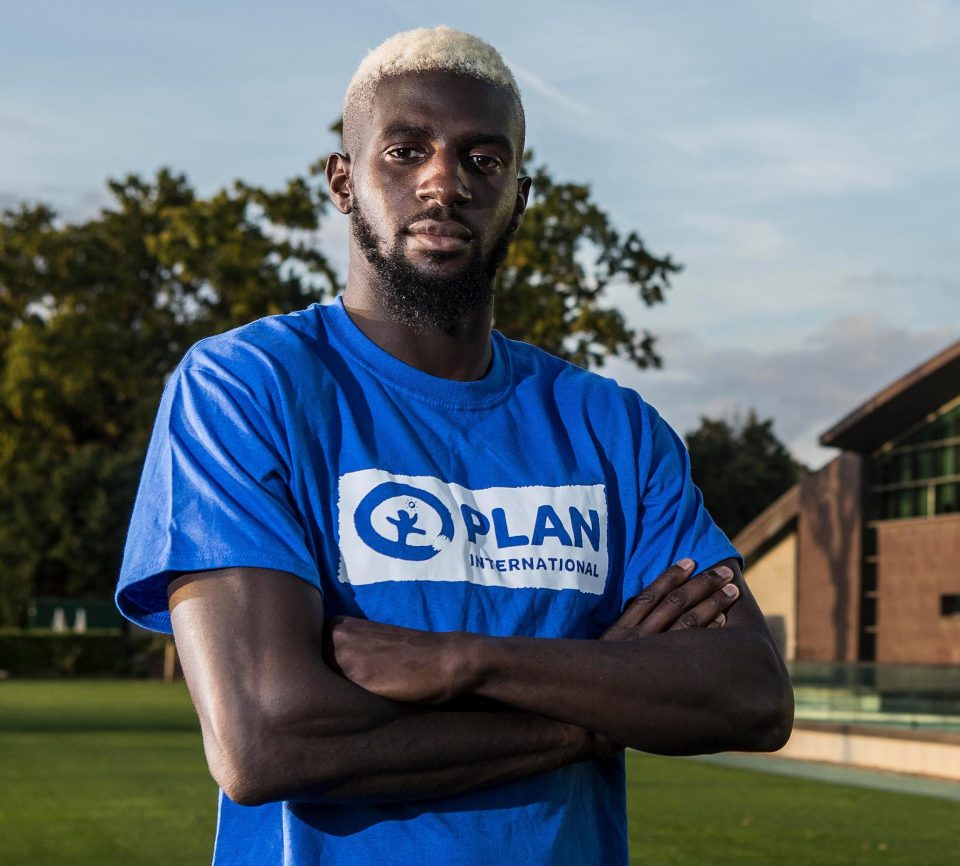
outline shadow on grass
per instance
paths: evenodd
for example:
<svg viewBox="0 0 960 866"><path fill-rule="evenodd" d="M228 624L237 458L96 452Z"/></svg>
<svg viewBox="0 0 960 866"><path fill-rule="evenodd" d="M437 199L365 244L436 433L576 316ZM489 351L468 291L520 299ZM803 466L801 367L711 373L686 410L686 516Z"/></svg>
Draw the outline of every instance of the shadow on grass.
<svg viewBox="0 0 960 866"><path fill-rule="evenodd" d="M30 680L0 682L0 732L13 733L158 732L199 732L199 724L185 687L182 683L165 684L150 681L74 680Z"/></svg>

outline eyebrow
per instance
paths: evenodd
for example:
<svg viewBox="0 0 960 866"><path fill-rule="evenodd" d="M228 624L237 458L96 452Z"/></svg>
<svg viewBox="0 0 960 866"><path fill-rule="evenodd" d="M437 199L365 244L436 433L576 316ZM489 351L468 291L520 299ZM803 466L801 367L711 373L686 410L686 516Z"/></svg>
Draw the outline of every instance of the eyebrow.
<svg viewBox="0 0 960 866"><path fill-rule="evenodd" d="M383 139L402 137L417 139L428 139L437 137L436 131L427 127L397 123L386 127L379 136ZM509 137L499 133L487 132L478 132L458 140L460 146L470 147L485 144L495 144L503 148L509 155L513 156L513 144Z"/></svg>

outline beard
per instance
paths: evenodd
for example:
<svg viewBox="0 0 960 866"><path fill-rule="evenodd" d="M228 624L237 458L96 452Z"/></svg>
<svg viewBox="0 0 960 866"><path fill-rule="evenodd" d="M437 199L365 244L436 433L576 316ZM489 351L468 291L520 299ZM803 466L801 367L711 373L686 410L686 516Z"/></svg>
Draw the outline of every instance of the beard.
<svg viewBox="0 0 960 866"><path fill-rule="evenodd" d="M474 310L490 305L493 298L496 273L506 256L512 239L513 231L509 226L498 237L486 256L481 253L479 244L475 244L470 257L454 274L442 275L415 268L404 254L404 227L397 232L388 253L383 254L371 227L355 200L351 213L351 228L354 239L378 278L378 292L384 308L392 320L420 332L436 329L453 336L466 316ZM424 219L444 220L452 217L441 209L435 208L411 217L405 225ZM444 251L427 251L422 254L429 261L440 265L457 254Z"/></svg>

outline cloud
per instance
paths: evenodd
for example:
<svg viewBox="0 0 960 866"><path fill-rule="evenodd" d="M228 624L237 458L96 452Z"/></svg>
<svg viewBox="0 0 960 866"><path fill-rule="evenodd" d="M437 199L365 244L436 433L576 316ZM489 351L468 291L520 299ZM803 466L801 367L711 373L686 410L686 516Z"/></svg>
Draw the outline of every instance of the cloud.
<svg viewBox="0 0 960 866"><path fill-rule="evenodd" d="M960 130L955 96L940 78L924 79L917 70L892 74L881 69L852 97L825 100L821 108L795 112L786 109L758 114L754 108L690 121L669 120L655 134L661 150L657 161L676 165L671 176L681 177L698 198L723 196L724 202L774 202L786 199L804 201L818 198L886 194L911 188L928 179L951 180L960 173L960 154L955 146Z"/></svg>
<svg viewBox="0 0 960 866"><path fill-rule="evenodd" d="M845 282L849 285L856 288L870 288L874 287L913 290L923 287L952 292L960 297L960 279L920 273L896 273L880 270L876 270L866 273L854 273L847 276Z"/></svg>
<svg viewBox="0 0 960 866"><path fill-rule="evenodd" d="M598 113L590 106L575 99L568 94L550 84L538 75L520 64L513 61L510 65L516 77L522 85L546 98L556 106L566 111L575 113L592 120L600 119Z"/></svg>
<svg viewBox="0 0 960 866"><path fill-rule="evenodd" d="M707 344L689 332L664 334L658 346L665 360L665 370L639 373L618 362L610 365L608 371L624 384L635 388L682 433L695 428L701 415L725 417L754 407L761 416L775 418L775 431L798 458L818 467L836 453L817 445L817 436L874 394L960 336L955 325L914 332L887 322L873 312L836 318L805 337L797 347L761 351Z"/></svg>
<svg viewBox="0 0 960 866"><path fill-rule="evenodd" d="M902 164L849 120L762 117L720 122L664 131L660 137L698 168L696 179L740 191L746 199L769 200L786 196L806 198L888 190L902 182Z"/></svg>
<svg viewBox="0 0 960 866"><path fill-rule="evenodd" d="M877 2L873 0L846 0L842 4L831 0L808 0L801 6L807 16L827 34L878 52L904 57L910 57L947 48L960 42L960 11L956 5L942 0L915 0L909 3L897 2Z"/></svg>
<svg viewBox="0 0 960 866"><path fill-rule="evenodd" d="M17 210L24 202L23 197L19 195L0 191L0 211L7 210Z"/></svg>
<svg viewBox="0 0 960 866"><path fill-rule="evenodd" d="M21 117L6 115L0 115L0 134L7 133L14 135L22 135L31 132L32 128L31 124Z"/></svg>
<svg viewBox="0 0 960 866"><path fill-rule="evenodd" d="M724 254L742 260L770 259L782 255L787 245L784 235L770 220L735 216L713 212L684 213L680 218L680 223L692 229L701 237L688 245L688 253L692 248L705 258L712 257L722 250Z"/></svg>

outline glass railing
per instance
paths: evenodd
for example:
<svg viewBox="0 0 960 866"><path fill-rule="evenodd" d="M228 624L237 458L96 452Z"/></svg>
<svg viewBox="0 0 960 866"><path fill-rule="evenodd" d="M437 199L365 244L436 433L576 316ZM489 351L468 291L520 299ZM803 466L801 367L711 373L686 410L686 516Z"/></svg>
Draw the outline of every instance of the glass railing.
<svg viewBox="0 0 960 866"><path fill-rule="evenodd" d="M791 662L789 666L795 694L797 720L903 728L930 731L960 732L960 666L889 665L860 663L852 664L808 662Z"/></svg>

